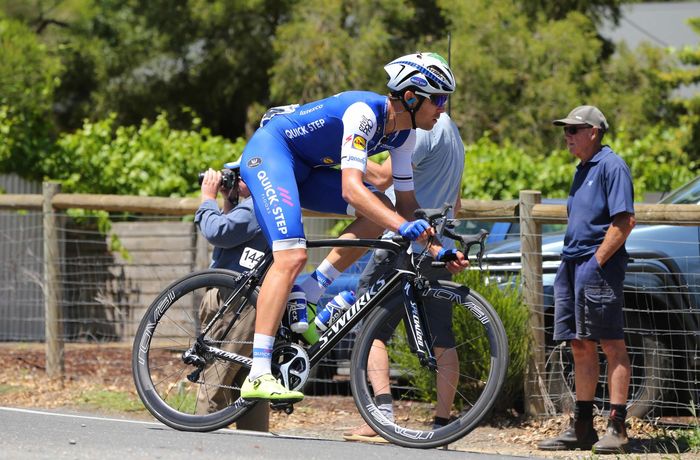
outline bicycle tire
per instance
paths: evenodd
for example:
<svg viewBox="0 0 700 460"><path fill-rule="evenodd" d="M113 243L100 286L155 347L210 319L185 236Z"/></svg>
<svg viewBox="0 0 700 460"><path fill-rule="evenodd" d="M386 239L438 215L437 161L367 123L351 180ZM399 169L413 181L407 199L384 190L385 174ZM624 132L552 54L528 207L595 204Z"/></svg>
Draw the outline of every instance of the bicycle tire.
<svg viewBox="0 0 700 460"><path fill-rule="evenodd" d="M234 291L240 285L236 280L237 272L219 269L209 269L189 274L174 282L159 294L147 310L136 333L132 353L132 373L137 392L143 403L152 415L165 424L178 430L202 432L212 431L228 425L246 413L254 403L242 401L234 395L235 389L228 390L217 382L211 383L227 373L237 372L230 362L208 356L205 370L194 383L186 377L197 368L183 361L182 354L194 344L201 330L199 318L200 299L212 288ZM251 334L250 330L240 331L235 327L243 322L243 313L225 339L235 342L245 342L237 339ZM218 399L226 401L217 405L211 402L217 390L224 395ZM253 299L247 305L244 314L254 312ZM239 298L231 302L232 308L239 308L243 301ZM213 404L217 410L204 412L204 408ZM207 381L207 372L214 377Z"/></svg>
<svg viewBox="0 0 700 460"><path fill-rule="evenodd" d="M391 299L369 316L353 352L351 366L351 387L355 402L362 417L378 434L395 444L413 448L436 448L458 440L475 428L493 406L505 380L508 364L508 345L506 333L501 321L494 309L481 295L463 286L447 281L440 281L438 286L434 284L423 296L453 300L453 329L456 335L455 350L459 359L459 369L456 393L450 411L452 415L448 424L441 428L433 429L432 423L436 405L435 401L437 372L420 366L416 357L407 347L405 327L400 324L393 328L392 337L386 342L389 358L389 366L395 423L381 415L373 396L372 386L368 378L368 358L375 339L385 333L387 324L396 324L399 315L406 315L399 290L391 295ZM456 330L468 326L468 338Z"/></svg>

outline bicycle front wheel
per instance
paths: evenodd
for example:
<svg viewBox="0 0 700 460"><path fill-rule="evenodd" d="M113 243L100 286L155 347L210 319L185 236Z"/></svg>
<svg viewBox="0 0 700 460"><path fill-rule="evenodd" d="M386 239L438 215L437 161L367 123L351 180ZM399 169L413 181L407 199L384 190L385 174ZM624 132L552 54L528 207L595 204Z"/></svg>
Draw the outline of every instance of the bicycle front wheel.
<svg viewBox="0 0 700 460"><path fill-rule="evenodd" d="M160 421L175 429L200 432L216 430L230 424L248 411L254 403L243 401L239 396L240 384L250 368L213 355L196 346L203 343L248 357L252 355L252 339L255 317L254 300L244 301L241 295L233 296L240 286L236 279L237 273L228 270L210 269L188 275L170 285L154 300L144 316L136 333L132 353L132 372L137 391L146 408ZM224 301L229 305L224 314L212 326L206 336L200 337L203 328L211 321ZM223 336L236 313L240 313L228 333Z"/></svg>
<svg viewBox="0 0 700 460"><path fill-rule="evenodd" d="M442 281L432 284L422 299L429 309L431 299L452 302L452 330L454 334L454 346L434 347L438 369L431 370L421 365L411 349L404 321L405 309L399 290L368 318L353 352L351 385L354 399L363 418L381 436L398 445L416 448L434 448L456 441L474 429L492 407L505 381L508 362L508 346L505 330L493 307L477 293L452 282ZM391 393L393 397L393 421L379 407L374 396ZM433 426L436 415L448 423L441 427Z"/></svg>

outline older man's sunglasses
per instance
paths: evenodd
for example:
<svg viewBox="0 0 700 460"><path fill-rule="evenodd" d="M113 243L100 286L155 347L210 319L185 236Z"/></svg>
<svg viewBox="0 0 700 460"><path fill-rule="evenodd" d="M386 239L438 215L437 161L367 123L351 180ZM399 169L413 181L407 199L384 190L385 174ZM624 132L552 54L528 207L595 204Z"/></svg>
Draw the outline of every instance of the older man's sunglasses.
<svg viewBox="0 0 700 460"><path fill-rule="evenodd" d="M565 126L563 129L565 134L570 135L572 136L577 134L579 132L578 131L592 128L592 126L588 125L579 125L575 126Z"/></svg>

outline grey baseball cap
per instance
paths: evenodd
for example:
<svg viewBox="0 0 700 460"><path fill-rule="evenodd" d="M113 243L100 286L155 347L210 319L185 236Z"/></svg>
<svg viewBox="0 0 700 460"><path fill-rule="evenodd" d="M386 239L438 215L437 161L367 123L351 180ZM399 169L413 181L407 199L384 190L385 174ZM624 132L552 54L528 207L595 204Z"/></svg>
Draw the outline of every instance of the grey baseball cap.
<svg viewBox="0 0 700 460"><path fill-rule="evenodd" d="M584 105L575 108L568 114L566 118L555 120L552 123L557 126L570 125L581 125L586 124L603 129L603 131L608 131L609 125L604 115L596 106Z"/></svg>

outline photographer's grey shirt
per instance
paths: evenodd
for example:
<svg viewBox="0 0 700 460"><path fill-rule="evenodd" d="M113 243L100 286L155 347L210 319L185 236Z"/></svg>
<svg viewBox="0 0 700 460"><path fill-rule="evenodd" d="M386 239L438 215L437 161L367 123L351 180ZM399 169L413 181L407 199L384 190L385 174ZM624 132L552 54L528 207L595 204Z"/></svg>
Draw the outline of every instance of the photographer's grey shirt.
<svg viewBox="0 0 700 460"><path fill-rule="evenodd" d="M247 198L240 203L226 215L219 208L216 200L207 200L202 203L195 214L195 222L205 239L215 247L210 268L224 268L241 272L252 268L257 260L262 256L268 245L256 218L252 198Z"/></svg>

